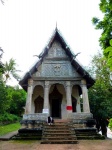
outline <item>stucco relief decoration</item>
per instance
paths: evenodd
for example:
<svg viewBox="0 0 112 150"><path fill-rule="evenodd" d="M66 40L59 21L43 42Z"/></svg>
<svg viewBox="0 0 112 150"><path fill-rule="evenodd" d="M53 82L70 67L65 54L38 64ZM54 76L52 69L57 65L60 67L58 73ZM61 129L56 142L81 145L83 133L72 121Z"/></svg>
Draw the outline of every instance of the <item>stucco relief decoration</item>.
<svg viewBox="0 0 112 150"><path fill-rule="evenodd" d="M62 54L60 50L61 49L56 48L56 56L61 56Z"/></svg>
<svg viewBox="0 0 112 150"><path fill-rule="evenodd" d="M59 43L58 42L55 48L55 51L56 57L65 57L66 56L65 51L64 51Z"/></svg>
<svg viewBox="0 0 112 150"><path fill-rule="evenodd" d="M41 73L37 71L37 72L33 74L33 77L40 77L41 75Z"/></svg>
<svg viewBox="0 0 112 150"><path fill-rule="evenodd" d="M62 72L64 76L70 75L69 74L69 69L70 69L68 65L66 63L64 66L63 64L63 68Z"/></svg>
<svg viewBox="0 0 112 150"><path fill-rule="evenodd" d="M48 54L48 57L53 57L54 56L54 52L52 48L51 48Z"/></svg>
<svg viewBox="0 0 112 150"><path fill-rule="evenodd" d="M41 73L40 72L36 72L36 76L40 77L41 75Z"/></svg>
<svg viewBox="0 0 112 150"><path fill-rule="evenodd" d="M56 76L60 76L61 69L61 65L60 64L56 64L55 66L54 64L54 73Z"/></svg>
<svg viewBox="0 0 112 150"><path fill-rule="evenodd" d="M63 57L64 56L65 57L66 56L65 52L62 48L60 43L56 41L55 41L50 49L49 54L48 52L48 57Z"/></svg>
<svg viewBox="0 0 112 150"><path fill-rule="evenodd" d="M43 69L44 67L42 74L42 76L53 76L53 74L52 65L50 64L44 64L44 65Z"/></svg>

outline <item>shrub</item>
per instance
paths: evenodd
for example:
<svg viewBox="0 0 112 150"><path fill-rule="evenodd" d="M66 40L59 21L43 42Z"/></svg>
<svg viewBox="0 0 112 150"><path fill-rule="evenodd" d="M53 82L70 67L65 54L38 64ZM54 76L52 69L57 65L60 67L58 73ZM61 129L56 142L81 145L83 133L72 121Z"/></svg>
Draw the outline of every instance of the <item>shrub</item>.
<svg viewBox="0 0 112 150"><path fill-rule="evenodd" d="M109 125L107 126L111 129L109 130L112 130L112 117L109 121Z"/></svg>
<svg viewBox="0 0 112 150"><path fill-rule="evenodd" d="M20 118L17 116L12 114L6 113L2 114L0 114L0 123L3 124L7 124L15 122L19 120Z"/></svg>

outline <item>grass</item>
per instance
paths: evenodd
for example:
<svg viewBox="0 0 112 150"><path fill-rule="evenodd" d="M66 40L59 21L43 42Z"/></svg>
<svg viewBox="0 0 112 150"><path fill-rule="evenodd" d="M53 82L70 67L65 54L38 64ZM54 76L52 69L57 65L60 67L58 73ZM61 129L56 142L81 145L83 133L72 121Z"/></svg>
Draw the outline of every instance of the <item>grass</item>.
<svg viewBox="0 0 112 150"><path fill-rule="evenodd" d="M20 127L20 123L12 123L14 124L4 125L0 126L0 136L4 135L10 132L18 130Z"/></svg>

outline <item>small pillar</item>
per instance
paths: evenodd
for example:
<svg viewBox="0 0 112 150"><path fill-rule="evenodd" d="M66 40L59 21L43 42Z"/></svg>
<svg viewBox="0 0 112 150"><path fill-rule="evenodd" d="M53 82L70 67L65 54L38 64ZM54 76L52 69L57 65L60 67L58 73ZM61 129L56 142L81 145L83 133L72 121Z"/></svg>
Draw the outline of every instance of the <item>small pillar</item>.
<svg viewBox="0 0 112 150"><path fill-rule="evenodd" d="M31 112L31 106L32 100L33 86L33 80L31 79L29 79L28 82L27 97L25 110L25 114L30 114Z"/></svg>
<svg viewBox="0 0 112 150"><path fill-rule="evenodd" d="M71 93L71 86L70 81L66 81L66 94L67 104L66 108L68 113L72 113L72 106Z"/></svg>
<svg viewBox="0 0 112 150"><path fill-rule="evenodd" d="M88 93L87 89L86 82L87 81L83 80L81 82L82 91L83 103L83 112L90 113L89 101L88 97Z"/></svg>

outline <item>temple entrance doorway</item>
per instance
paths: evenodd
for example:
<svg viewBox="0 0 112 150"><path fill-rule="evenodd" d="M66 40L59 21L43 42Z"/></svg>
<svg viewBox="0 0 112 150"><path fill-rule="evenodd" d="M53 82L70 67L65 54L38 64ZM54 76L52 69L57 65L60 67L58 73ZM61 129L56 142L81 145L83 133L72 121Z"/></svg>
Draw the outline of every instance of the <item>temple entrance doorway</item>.
<svg viewBox="0 0 112 150"><path fill-rule="evenodd" d="M62 95L58 90L57 85L54 85L53 89L50 95L50 114L53 118L57 119L55 118L60 119L61 119L61 107L62 99Z"/></svg>
<svg viewBox="0 0 112 150"><path fill-rule="evenodd" d="M77 101L72 95L72 112L76 112L76 109Z"/></svg>
<svg viewBox="0 0 112 150"><path fill-rule="evenodd" d="M51 116L54 118L61 118L61 101L58 99L52 99L52 105Z"/></svg>

